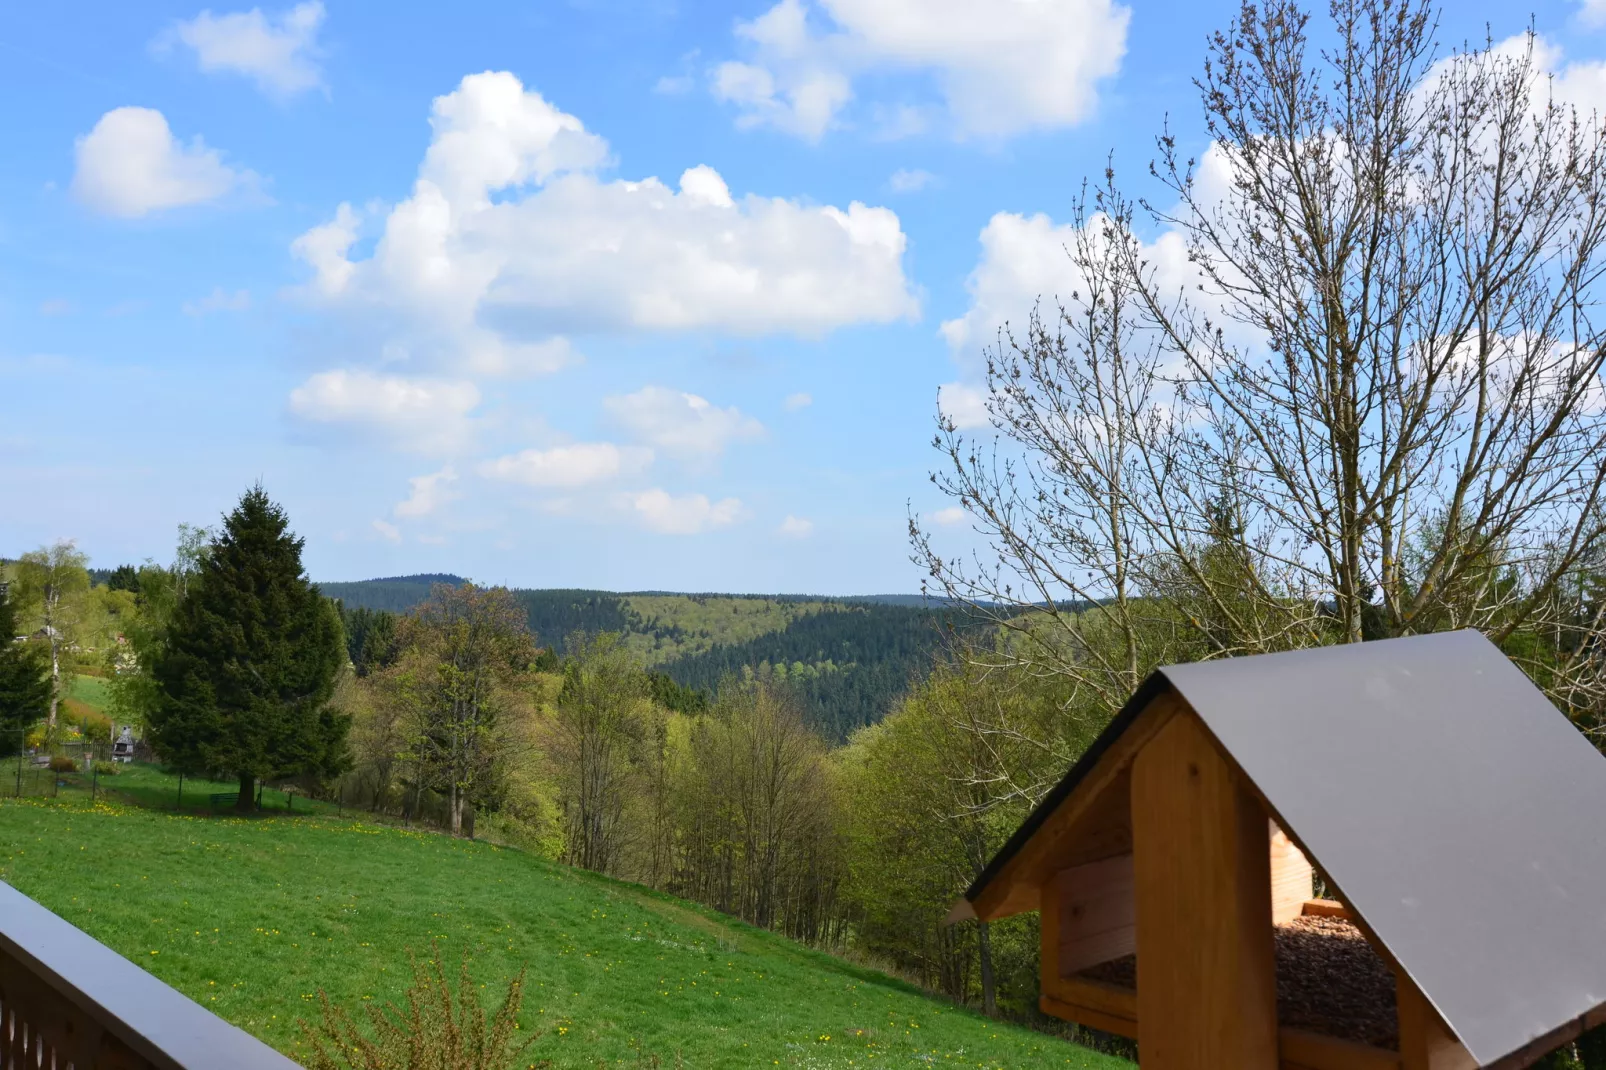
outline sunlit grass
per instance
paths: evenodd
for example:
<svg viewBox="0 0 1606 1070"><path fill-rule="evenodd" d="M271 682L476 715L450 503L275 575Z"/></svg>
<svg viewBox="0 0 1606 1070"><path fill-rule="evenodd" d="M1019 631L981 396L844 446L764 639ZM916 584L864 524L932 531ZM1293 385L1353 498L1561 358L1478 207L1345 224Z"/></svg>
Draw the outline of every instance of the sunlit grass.
<svg viewBox="0 0 1606 1070"><path fill-rule="evenodd" d="M107 681L101 678L87 675L78 675L73 677L68 692L70 696L96 712L106 714L110 701Z"/></svg>
<svg viewBox="0 0 1606 1070"><path fill-rule="evenodd" d="M397 998L409 980L408 948L427 955L436 945L451 965L470 954L474 977L495 993L523 965L530 967L521 1027L543 1032L529 1057L559 1067L636 1066L642 1053L656 1053L671 1067L678 1052L687 1067L1121 1067L1121 1062L927 998L907 985L673 899L497 847L337 817L330 811L238 817L147 809L119 801L93 803L75 786L56 799L0 800L0 877L211 1009L293 1056L299 1047L298 1018L315 1019L319 988L343 1005ZM157 806L177 785L154 769L136 766L115 778L114 790Z"/></svg>

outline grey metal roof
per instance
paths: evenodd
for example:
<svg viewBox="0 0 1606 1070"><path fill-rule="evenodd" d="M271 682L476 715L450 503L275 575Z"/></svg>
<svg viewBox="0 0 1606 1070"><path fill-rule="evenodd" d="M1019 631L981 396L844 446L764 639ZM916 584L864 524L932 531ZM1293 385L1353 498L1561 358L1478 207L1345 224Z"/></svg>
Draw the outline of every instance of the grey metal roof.
<svg viewBox="0 0 1606 1070"><path fill-rule="evenodd" d="M1163 668L1139 692L1145 705L1166 680L1186 699L1292 832L1480 1063L1486 1066L1606 1002L1606 760L1496 647L1477 632L1457 632ZM973 888L977 892L1020 845L1013 839ZM1119 735L1136 711L1130 706L1110 729ZM1067 782L1044 803L1049 809L1075 787ZM1088 763L1079 763L1066 782L1080 781Z"/></svg>

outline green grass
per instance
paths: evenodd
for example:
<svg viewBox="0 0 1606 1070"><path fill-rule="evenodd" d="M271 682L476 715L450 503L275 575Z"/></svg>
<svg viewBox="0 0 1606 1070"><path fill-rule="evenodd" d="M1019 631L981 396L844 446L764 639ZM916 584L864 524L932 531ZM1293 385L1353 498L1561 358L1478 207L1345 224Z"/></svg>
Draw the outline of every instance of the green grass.
<svg viewBox="0 0 1606 1070"><path fill-rule="evenodd" d="M80 675L73 677L68 691L68 695L99 713L105 714L110 702L106 680L98 677Z"/></svg>
<svg viewBox="0 0 1606 1070"><path fill-rule="evenodd" d="M157 767L140 763L119 764L116 775L93 778L88 773L70 774L59 778L63 783L59 789L43 790L27 782L30 773L24 772L24 795L46 795L59 800L71 797L85 803L102 791L112 799L147 809L199 815L227 814L230 804L214 805L209 796L219 793L238 793L239 783L188 777L183 779L181 796L178 778L164 773ZM336 815L339 809L336 805L289 794L276 788L264 787L260 795L262 814L272 816L283 814L301 814ZM8 790L4 769L0 767L0 793ZM35 775L49 778L49 771L40 771Z"/></svg>
<svg viewBox="0 0 1606 1070"><path fill-rule="evenodd" d="M209 1008L293 1056L299 1047L298 1019L315 1017L319 989L344 1005L396 999L408 981L408 949L425 954L437 946L451 968L468 953L476 980L495 991L523 965L529 970L522 1028L541 1031L529 1061L551 1060L554 1067L636 1066L643 1052L686 1067L1033 1067L1118 1068L1129 1064L926 997L908 985L665 896L504 849L337 817L326 812L241 818L144 809L118 796L153 804L172 799L171 783L156 770L137 766L112 781L116 796L92 804L75 782L57 799L0 800L0 877Z"/></svg>

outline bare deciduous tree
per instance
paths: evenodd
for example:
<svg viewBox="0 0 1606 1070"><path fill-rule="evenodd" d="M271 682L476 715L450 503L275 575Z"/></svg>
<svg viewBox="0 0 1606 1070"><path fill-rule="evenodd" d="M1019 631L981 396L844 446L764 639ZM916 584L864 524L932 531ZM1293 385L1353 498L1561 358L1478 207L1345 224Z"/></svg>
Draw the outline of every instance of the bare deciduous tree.
<svg viewBox="0 0 1606 1070"><path fill-rule="evenodd" d="M554 769L565 826L565 862L600 872L614 873L625 859L626 805L632 795L635 752L643 737L649 685L616 634L605 634L588 639L578 634L570 638L569 649L575 652L564 665L564 680L547 733L546 748Z"/></svg>
<svg viewBox="0 0 1606 1070"><path fill-rule="evenodd" d="M974 441L944 418L936 441L946 460L934 480L966 509L992 550L969 560L947 559L914 520L910 535L937 588L994 620L1010 637L988 656L1063 678L1071 707L1107 715L1159 660L1220 656L1462 627L1483 629L1574 710L1600 706L1598 561L1606 535L1606 400L1601 329L1593 322L1606 254L1606 141L1599 122L1554 99L1532 41L1437 54L1432 6L1422 0L1333 0L1331 46L1319 51L1308 38L1308 15L1292 0L1245 6L1233 26L1212 38L1200 87L1210 147L1196 160L1166 131L1150 171L1164 193L1146 200L1123 192L1112 171L1078 199L1068 259L1074 287L1053 319L1035 317L1020 336L1006 331L988 358L992 443ZM1166 232L1146 244L1139 226Z"/></svg>

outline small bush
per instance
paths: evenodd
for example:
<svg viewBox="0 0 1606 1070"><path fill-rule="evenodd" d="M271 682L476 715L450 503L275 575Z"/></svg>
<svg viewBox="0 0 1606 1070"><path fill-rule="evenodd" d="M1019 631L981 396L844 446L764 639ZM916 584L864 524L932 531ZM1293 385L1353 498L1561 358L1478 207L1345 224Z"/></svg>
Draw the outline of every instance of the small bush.
<svg viewBox="0 0 1606 1070"><path fill-rule="evenodd" d="M99 776L116 776L119 772L119 767L116 762L106 761L95 761L93 764L93 771Z"/></svg>
<svg viewBox="0 0 1606 1070"><path fill-rule="evenodd" d="M506 1070L541 1034L519 1034L516 1021L523 997L524 969L511 981L501 1006L488 1021L470 976L467 956L462 961L455 1001L436 949L435 958L423 965L409 952L414 982L406 992L406 1009L388 1003L384 1009L369 1004L365 1006L371 1028L366 1034L343 1008L332 1005L321 988L322 1026L316 1030L303 1021L300 1028L311 1049L308 1070Z"/></svg>
<svg viewBox="0 0 1606 1070"><path fill-rule="evenodd" d="M58 773L78 772L78 766L74 759L66 755L55 755L50 758L49 767L50 771Z"/></svg>

